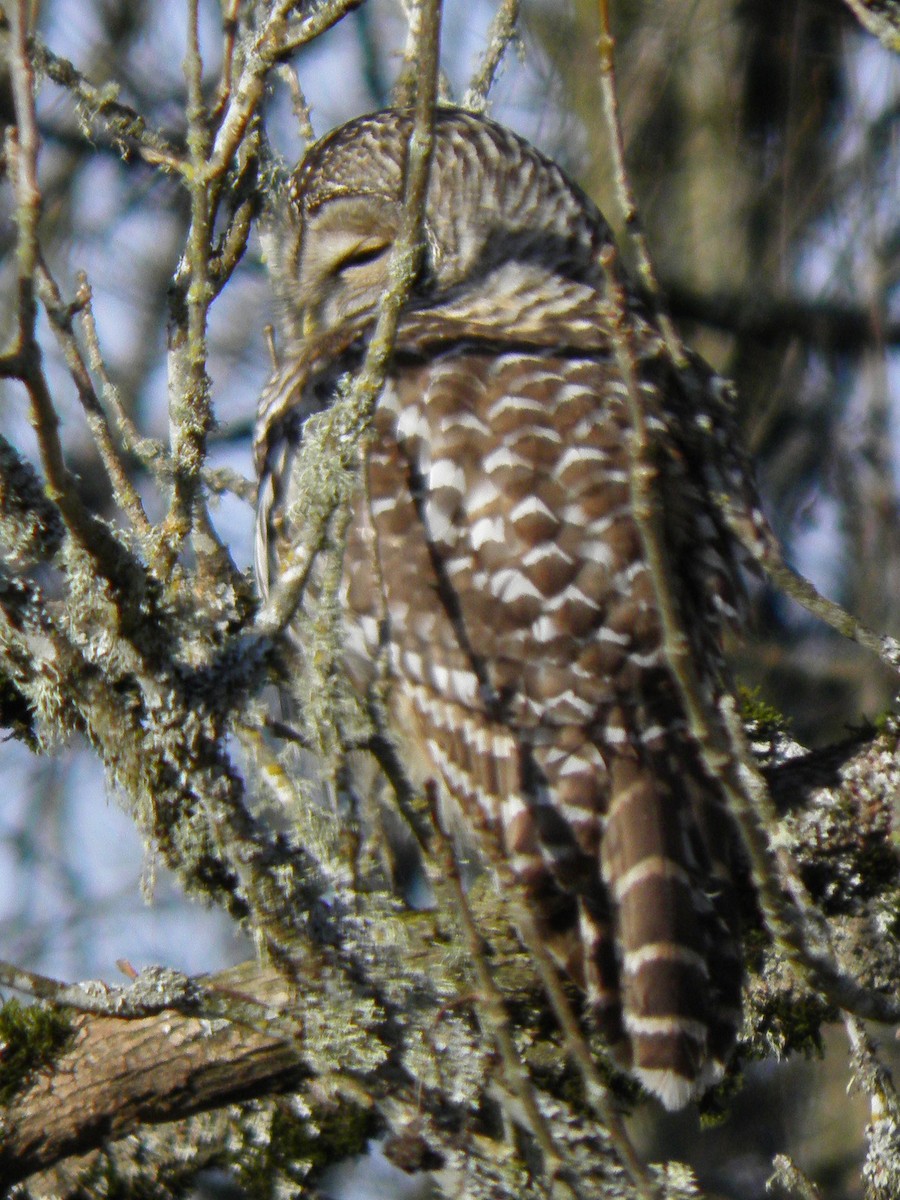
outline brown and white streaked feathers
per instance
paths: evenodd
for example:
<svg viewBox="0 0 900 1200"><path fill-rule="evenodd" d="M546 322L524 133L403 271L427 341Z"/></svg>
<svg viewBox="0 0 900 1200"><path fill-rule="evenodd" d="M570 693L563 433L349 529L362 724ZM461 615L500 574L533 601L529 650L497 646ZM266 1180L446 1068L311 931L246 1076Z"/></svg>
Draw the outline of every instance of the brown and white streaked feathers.
<svg viewBox="0 0 900 1200"><path fill-rule="evenodd" d="M475 845L499 845L556 960L581 988L619 1060L670 1108L680 1107L720 1076L739 1022L741 976L731 884L732 834L719 789L693 741L664 653L654 588L630 502L628 405L611 340L612 305L600 255L612 236L598 211L558 167L508 130L469 112L438 109L425 228L426 258L403 317L351 513L340 592L348 674L362 692L386 663L391 728L409 769L458 806ZM299 530L296 469L305 418L333 400L340 377L358 365L374 321L399 220L409 113L389 110L353 121L312 147L292 179L286 217L268 235L267 252L282 310L283 364L261 401L257 439L260 476L259 555L262 584L281 570ZM732 615L736 573L731 543L713 504L723 448L733 435L713 388L701 412L672 369L652 320L628 298L639 385L652 401L664 522L681 613L710 700L724 687L719 645L723 624Z"/></svg>

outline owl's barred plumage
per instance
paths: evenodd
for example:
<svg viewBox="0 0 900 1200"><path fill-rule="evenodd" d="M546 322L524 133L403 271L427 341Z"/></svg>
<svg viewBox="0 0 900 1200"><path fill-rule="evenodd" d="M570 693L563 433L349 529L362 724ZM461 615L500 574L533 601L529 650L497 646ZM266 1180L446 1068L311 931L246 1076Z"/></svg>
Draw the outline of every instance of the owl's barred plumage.
<svg viewBox="0 0 900 1200"><path fill-rule="evenodd" d="M614 352L613 325L622 285L611 291L600 256L612 237L600 213L559 168L511 132L480 116L442 107L437 113L425 227L426 257L403 316L351 509L339 594L347 673L361 694L384 671L390 728L410 775L458 806L473 842L503 854L558 965L579 985L619 1060L670 1108L680 1107L720 1076L739 1022L741 967L736 937L732 878L733 836L721 793L689 733L679 692L667 662L652 577L631 506L628 395ZM266 248L282 307L283 361L260 405L257 445L260 474L259 561L263 587L282 570L301 527L297 467L304 420L334 401L340 378L360 364L385 289L390 248L398 230L410 114L391 110L354 120L312 147L291 180L288 211ZM692 368L703 384L689 393L648 313L626 292L638 383L649 401L663 526L681 617L709 700L724 689L719 643L738 589L734 549L711 497L737 485L729 410L699 363Z"/></svg>

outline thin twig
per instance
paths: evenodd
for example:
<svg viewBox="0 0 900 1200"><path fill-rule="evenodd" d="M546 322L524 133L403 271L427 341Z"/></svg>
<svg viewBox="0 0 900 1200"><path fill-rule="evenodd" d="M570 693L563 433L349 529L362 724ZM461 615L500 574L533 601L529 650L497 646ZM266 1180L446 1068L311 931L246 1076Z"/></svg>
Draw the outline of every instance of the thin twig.
<svg viewBox="0 0 900 1200"><path fill-rule="evenodd" d="M801 978L813 989L819 989L837 1006L867 1018L889 1021L900 1020L900 1001L863 987L835 961L826 922L819 917L793 864L786 855L774 853L768 830L776 829L777 817L765 779L753 759L733 696L721 695L714 716L710 713L694 663L690 640L683 626L671 581L671 571L665 544L648 416L645 405L651 403L637 382L635 350L625 294L619 282L615 247L607 246L602 253L613 310L613 349L626 392L631 427L629 472L632 510L650 574L661 625L663 650L683 704L688 725L713 776L719 780L746 850L757 894L769 928Z"/></svg>
<svg viewBox="0 0 900 1200"><path fill-rule="evenodd" d="M148 519L140 497L129 477L127 468L112 434L106 413L98 397L72 327L73 316L89 303L90 292L86 285L80 288L74 305L66 305L55 282L42 260L37 267L38 291L62 349L94 440L110 481L117 504L125 512L146 550L152 551L153 527Z"/></svg>
<svg viewBox="0 0 900 1200"><path fill-rule="evenodd" d="M823 1200L821 1192L788 1155L778 1153L773 1160L774 1174L767 1183L767 1191L770 1184L776 1181L799 1200Z"/></svg>
<svg viewBox="0 0 900 1200"><path fill-rule="evenodd" d="M209 271L211 297L216 298L230 279L246 249L256 211L256 199L249 195L234 208L227 226L211 256ZM229 188L240 186L240 182L229 178Z"/></svg>
<svg viewBox="0 0 900 1200"><path fill-rule="evenodd" d="M73 539L95 563L103 577L114 583L126 602L130 595L129 564L125 553L105 527L85 508L64 458L59 432L59 420L43 371L40 347L35 337L36 307L34 280L40 257L38 232L42 199L36 174L39 145L34 96L34 76L28 54L28 0L18 0L12 14L12 52L10 61L17 126L17 136L7 138L7 146L13 148L11 167L16 196L18 319L15 346L4 358L3 373L22 379L31 403L31 419L36 434L49 499L57 504L64 522Z"/></svg>
<svg viewBox="0 0 900 1200"><path fill-rule="evenodd" d="M203 472L203 479L206 486L213 494L232 494L249 504L255 504L257 497L257 488L255 482L230 468L220 467L216 468L205 468Z"/></svg>
<svg viewBox="0 0 900 1200"><path fill-rule="evenodd" d="M893 672L900 670L900 640L875 633L837 603L823 596L812 583L793 568L785 561L782 549L774 532L768 524L755 524L752 531L728 495L716 496L716 501L730 528L751 557L778 588L812 614L844 637L857 643L875 655Z"/></svg>
<svg viewBox="0 0 900 1200"><path fill-rule="evenodd" d="M286 85L290 93L292 109L301 136L306 144L310 144L316 140L315 132L312 124L310 106L304 95L296 72L290 64L283 64L277 68L276 74Z"/></svg>
<svg viewBox="0 0 900 1200"><path fill-rule="evenodd" d="M77 274L79 301L78 309L80 316L91 370L99 378L104 406L112 416L125 450L136 458L143 468L161 485L171 485L174 470L168 450L161 441L142 435L123 405L119 390L109 376L101 349L91 302L91 291L84 271ZM204 467L202 474L205 485L214 493L231 493L250 504L256 501L256 484L228 467ZM249 438L249 431L240 436Z"/></svg>
<svg viewBox="0 0 900 1200"><path fill-rule="evenodd" d="M488 34L488 44L462 101L462 108L479 113L486 111L488 95L494 83L505 54L510 44L519 41L518 22L520 6L520 0L503 0L492 21Z"/></svg>
<svg viewBox="0 0 900 1200"><path fill-rule="evenodd" d="M886 49L896 55L900 49L900 13L896 4L888 0L846 0L846 2L861 23L868 31L876 36Z"/></svg>
<svg viewBox="0 0 900 1200"><path fill-rule="evenodd" d="M285 60L295 53L300 47L312 41L342 20L351 11L359 7L365 0L327 0L314 8L312 12L289 24L282 37L277 52L279 60ZM284 6L288 10L296 6L296 0L292 0Z"/></svg>
<svg viewBox="0 0 900 1200"><path fill-rule="evenodd" d="M721 697L713 720L694 664L690 640L684 628L673 589L661 517L648 415L660 421L660 415L644 411L648 401L639 386L636 369L637 358L624 288L620 281L615 248L610 246L602 251L613 310L613 350L626 390L631 428L629 473L632 509L650 574L661 624L663 649L685 709L688 724L710 770L720 782L747 851L758 897L772 935L778 940L798 974L840 1008L871 1019L893 1021L900 1019L900 1001L861 986L835 959L826 922L820 919L792 862L773 851L768 832L776 827L776 816L765 780L752 758L733 696ZM625 166L618 112L607 0L598 0L601 22L601 76L621 200L629 226L636 222L636 209ZM659 318L668 354L676 371L687 367L683 348L661 312ZM643 281L653 297L660 295L645 242L640 237L637 244Z"/></svg>
<svg viewBox="0 0 900 1200"><path fill-rule="evenodd" d="M233 80L235 53L238 29L238 14L241 0L228 0L222 6L223 48L222 57L222 70L213 111L214 118L219 115L230 98Z"/></svg>
<svg viewBox="0 0 900 1200"><path fill-rule="evenodd" d="M660 1192L633 1146L621 1117L615 1107L611 1095L598 1070L592 1053L560 980L559 973L527 903L521 897L521 887L498 843L487 840L485 847L503 895L514 898L512 909L513 921L537 970L543 988L562 1031L566 1050L582 1078L586 1102L604 1126L616 1155L640 1195L647 1200L662 1200Z"/></svg>
<svg viewBox="0 0 900 1200"><path fill-rule="evenodd" d="M624 228L633 245L640 279L651 302L672 361L679 367L686 367L687 361L683 345L666 311L645 235L625 162L624 141L619 113L614 54L615 42L612 36L608 0L597 0L601 34L598 41L601 92L613 163L614 182L622 213Z"/></svg>
<svg viewBox="0 0 900 1200"><path fill-rule="evenodd" d="M554 1187L559 1180L578 1196L577 1188L568 1171L550 1128L538 1106L532 1081L516 1047L510 1022L501 992L495 984L484 954L484 946L460 879L457 862L450 842L441 828L433 805L433 830L443 880L452 896L455 911L461 922L467 945L469 957L476 975L479 993L476 1004L484 1031L491 1037L498 1049L507 1083L521 1105L531 1131L544 1157L545 1172Z"/></svg>
<svg viewBox="0 0 900 1200"><path fill-rule="evenodd" d="M198 29L198 0L188 0L188 42L184 64L188 96L187 113L187 139L191 171L188 180L191 214L185 254L175 278L182 288L186 282L186 317L173 320L169 409L172 436L173 490L162 542L171 569L189 535L199 494L206 451L206 439L213 422L206 365L206 338L208 313L213 294L209 276L213 211L206 173L210 139L207 113L202 90L202 65Z"/></svg>
<svg viewBox="0 0 900 1200"><path fill-rule="evenodd" d="M154 165L160 165L180 174L185 169L182 149L148 124L144 117L128 106L118 101L118 86L109 83L100 88L91 84L70 61L52 52L36 35L30 42L35 67L59 86L72 94L79 103L81 111L92 126L101 124L113 142L133 147L144 160Z"/></svg>
<svg viewBox="0 0 900 1200"><path fill-rule="evenodd" d="M375 730L363 746L374 758L393 789L395 805L426 858L430 852L431 824L421 810L421 790L415 788L394 742L386 730L386 720L382 705L370 703L369 711Z"/></svg>
<svg viewBox="0 0 900 1200"><path fill-rule="evenodd" d="M14 179L16 199L17 247L17 263L19 294L19 347L33 340L34 322L36 314L33 290L33 276L39 253L37 231L41 207L41 195L37 177L37 162L40 142L37 126L34 95L34 75L28 51L29 7L27 0L16 0L12 13L12 39L10 70L16 118Z"/></svg>
<svg viewBox="0 0 900 1200"><path fill-rule="evenodd" d="M314 559L322 547L327 528L346 493L347 474L355 475L361 439L366 435L390 365L400 318L418 270L423 249L421 237L433 139L433 124L437 90L441 0L425 0L419 35L416 105L407 158L401 224L391 252L388 288L383 298L361 368L354 379L348 395L330 408L320 425L319 436L329 476L323 486L331 497L294 553L257 618L254 632L266 638L280 634L291 620L301 600Z"/></svg>
<svg viewBox="0 0 900 1200"><path fill-rule="evenodd" d="M854 1082L869 1096L870 1118L865 1127L865 1137L867 1144L866 1160L862 1173L867 1185L866 1194L874 1200L879 1197L892 1198L898 1194L897 1186L900 1181L900 1160L897 1155L900 1144L900 1100L890 1072L879 1057L878 1050L861 1022L851 1016L845 1016L845 1026L852 1049L852 1071Z"/></svg>
<svg viewBox="0 0 900 1200"><path fill-rule="evenodd" d="M172 468L167 449L161 441L143 436L135 425L122 402L118 387L110 379L101 349L93 311L91 290L85 272L78 272L77 279L79 295L85 298L80 310L80 314L90 368L100 379L103 398L115 422L119 435L126 450L137 458L146 470L159 482L171 482Z"/></svg>
<svg viewBox="0 0 900 1200"><path fill-rule="evenodd" d="M244 66L232 91L210 155L204 169L206 179L221 177L227 169L264 94L266 77L272 68L289 57L295 51L335 24L353 8L357 6L360 0L336 0L320 5L308 16L289 24L290 10L296 6L296 0L279 0L243 55Z"/></svg>
<svg viewBox="0 0 900 1200"><path fill-rule="evenodd" d="M861 1021L852 1015L846 1014L844 1020L845 1028L858 1068L854 1073L859 1084L869 1097L873 1119L888 1118L900 1127L900 1098L890 1072L879 1057L877 1050Z"/></svg>

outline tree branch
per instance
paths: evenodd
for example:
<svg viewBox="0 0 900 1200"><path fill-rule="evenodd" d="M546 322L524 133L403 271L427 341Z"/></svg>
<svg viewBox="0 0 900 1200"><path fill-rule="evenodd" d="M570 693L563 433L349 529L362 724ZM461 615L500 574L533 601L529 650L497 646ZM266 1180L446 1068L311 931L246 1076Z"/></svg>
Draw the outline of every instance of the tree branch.
<svg viewBox="0 0 900 1200"><path fill-rule="evenodd" d="M673 282L666 282L664 289L673 317L697 322L747 340L753 340L768 345L783 343L795 339L826 352L838 354L858 354L868 350L900 346L900 324L854 306L825 301L767 297L761 305L738 293L702 294Z"/></svg>
<svg viewBox="0 0 900 1200"><path fill-rule="evenodd" d="M285 1088L334 1086L335 1082L397 1136L407 1135L412 1120L432 1161L458 1162L466 1178L476 1182L493 1158L499 1171L502 1154L474 1116L496 1095L495 1066L472 1028L472 1006L495 1012L510 1056L524 1055L535 1099L544 1120L564 1096L578 1094L577 1073L565 1066L565 1041L543 1021L547 997L530 961L499 914L494 890L480 885L467 894L463 917L473 908L469 940L476 930L490 940L490 977L480 979L481 996L473 996L466 963L447 951L452 914L402 912L385 894L369 893L362 923L345 911L342 931L352 940L375 922L382 931L378 954L358 956L350 971L318 955L306 960L300 947L299 993L276 970L252 964L175 986L173 1004L187 985L192 1012L169 1010L144 1018L86 1015L73 1019L75 1035L59 1059L20 1086L8 1106L0 1148L0 1170L10 1182L137 1129L141 1124L180 1119L191 1113ZM845 952L854 956L863 972L896 974L897 962L884 964L874 931L883 911L895 911L900 877L889 817L899 781L892 737L883 737L824 749L768 768L775 795L791 802L780 824L780 836L792 850L806 845L816 902L839 895L846 910L834 917ZM565 1163L579 1162L567 1141L568 1133L603 1132L584 1100L550 1123L554 1146ZM771 1010L755 1015L750 1006L750 1048L760 1055L773 1037ZM835 844L835 819L846 836L841 853L821 855L811 829L821 821ZM804 995L793 993L780 1019L806 1021ZM605 1178L612 1197L634 1196L621 1171ZM113 1007L133 989L101 990L96 1003ZM861 879L861 892L847 895L847 877ZM877 872L872 866L876 853L890 857ZM150 987L154 1004L167 993ZM456 1108L448 1097L464 1097Z"/></svg>

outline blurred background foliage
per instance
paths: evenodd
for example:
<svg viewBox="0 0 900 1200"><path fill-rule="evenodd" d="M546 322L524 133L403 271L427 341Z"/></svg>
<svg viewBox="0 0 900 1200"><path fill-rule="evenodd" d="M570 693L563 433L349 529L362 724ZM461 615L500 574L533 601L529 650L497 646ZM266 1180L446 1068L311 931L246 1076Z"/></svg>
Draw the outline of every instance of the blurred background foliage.
<svg viewBox="0 0 900 1200"><path fill-rule="evenodd" d="M683 336L738 385L743 423L770 516L794 564L872 627L900 637L900 541L896 480L900 434L900 62L860 29L841 0L618 0L612 5L623 125L633 186L665 293ZM0 810L0 943L2 956L60 977L115 976L115 958L162 962L190 971L215 969L251 953L223 917L186 906L148 858L105 788L99 769L77 745L51 761L11 743L0 746L0 777L7 781ZM167 432L165 354L168 290L188 224L185 195L172 180L90 129L90 114L46 80L39 98L44 251L56 279L73 294L78 270L88 272L103 355L124 402L142 432L162 438ZM859 1167L866 1104L845 1097L844 1049L824 1062L759 1068L721 1129L699 1134L694 1116L658 1121L648 1109L638 1120L651 1152L692 1160L711 1193L740 1200L762 1197L773 1153L787 1149L815 1176L828 1200L862 1196ZM508 54L490 111L563 163L619 227L598 84L596 7L592 0L527 0L522 9L521 45ZM736 675L789 718L793 734L806 745L823 745L890 704L892 683L871 659L819 626L766 586L753 582L749 637L734 650ZM173 0L46 0L38 5L41 36L98 87L111 86L152 124L179 136L184 130L186 6ZM388 103L405 35L404 15L395 0L370 0L298 55L295 67L319 135L351 115ZM210 368L218 421L212 463L252 473L249 441L256 396L269 368L263 332L271 310L256 242L212 311ZM116 523L108 487L69 379L48 335L44 341L70 462L89 505ZM481 51L495 6L478 0L447 0L443 37L447 95L460 100ZM303 151L286 86L277 81L266 103L267 136L289 163ZM219 530L241 564L250 564L252 512L235 497L223 497L215 513ZM20 387L1 383L0 432L29 453L34 447ZM211 93L218 79L222 14L219 4L200 4L206 75ZM0 190L0 286L9 298L15 283L9 185ZM134 472L151 517L162 505L136 462ZM0 122L10 121L9 79L0 78ZM0 307L0 332L11 332L12 303Z"/></svg>

